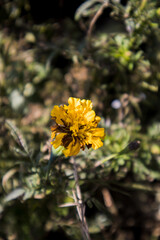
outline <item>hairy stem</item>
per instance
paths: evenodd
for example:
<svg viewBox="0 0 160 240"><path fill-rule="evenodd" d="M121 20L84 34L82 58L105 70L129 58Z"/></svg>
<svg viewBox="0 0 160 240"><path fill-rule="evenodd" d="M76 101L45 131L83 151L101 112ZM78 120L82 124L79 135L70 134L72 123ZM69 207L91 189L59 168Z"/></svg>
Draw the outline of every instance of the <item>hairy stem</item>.
<svg viewBox="0 0 160 240"><path fill-rule="evenodd" d="M77 204L76 208L77 208L78 217L81 224L81 229L83 237L84 240L91 240L89 233L88 226L85 215L85 207L83 203L81 191L79 183L79 179L78 174L76 162L74 157L72 157L72 161L74 165L74 175L76 187L75 192L73 189L73 196L76 204Z"/></svg>

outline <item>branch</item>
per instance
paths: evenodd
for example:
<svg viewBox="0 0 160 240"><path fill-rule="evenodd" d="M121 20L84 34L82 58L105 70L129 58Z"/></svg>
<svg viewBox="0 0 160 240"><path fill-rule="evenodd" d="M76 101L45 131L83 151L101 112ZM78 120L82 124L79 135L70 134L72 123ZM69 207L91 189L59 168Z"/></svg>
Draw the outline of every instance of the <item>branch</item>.
<svg viewBox="0 0 160 240"><path fill-rule="evenodd" d="M90 38L93 30L93 28L97 20L101 15L102 14L104 9L110 5L108 1L106 1L106 3L105 1L96 13L92 20L91 21L88 31L87 36L88 34L88 38Z"/></svg>

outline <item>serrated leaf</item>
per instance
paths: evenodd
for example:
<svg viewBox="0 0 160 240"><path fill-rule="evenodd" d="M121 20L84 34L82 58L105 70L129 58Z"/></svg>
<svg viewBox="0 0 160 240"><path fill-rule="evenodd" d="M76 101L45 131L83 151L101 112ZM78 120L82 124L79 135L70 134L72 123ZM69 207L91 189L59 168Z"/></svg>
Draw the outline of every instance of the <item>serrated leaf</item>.
<svg viewBox="0 0 160 240"><path fill-rule="evenodd" d="M22 147L29 157L31 157L30 154L26 141L23 135L19 129L9 120L6 120L6 123L9 128L11 131L11 133L17 143Z"/></svg>

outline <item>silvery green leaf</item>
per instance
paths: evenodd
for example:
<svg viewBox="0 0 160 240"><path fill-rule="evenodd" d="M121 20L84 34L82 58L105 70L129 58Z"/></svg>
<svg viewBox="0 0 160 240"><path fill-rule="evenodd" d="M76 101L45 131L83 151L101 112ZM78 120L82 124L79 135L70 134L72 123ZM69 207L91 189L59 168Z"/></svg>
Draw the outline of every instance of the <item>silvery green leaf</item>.
<svg viewBox="0 0 160 240"><path fill-rule="evenodd" d="M22 188L18 188L16 189L11 192L5 197L4 202L8 202L17 198L21 196L25 193L25 190Z"/></svg>

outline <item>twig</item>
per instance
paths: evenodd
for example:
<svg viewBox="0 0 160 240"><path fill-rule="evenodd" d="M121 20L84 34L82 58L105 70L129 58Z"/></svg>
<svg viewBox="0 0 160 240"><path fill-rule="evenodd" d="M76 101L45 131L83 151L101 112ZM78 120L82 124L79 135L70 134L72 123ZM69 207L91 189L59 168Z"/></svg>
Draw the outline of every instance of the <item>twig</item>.
<svg viewBox="0 0 160 240"><path fill-rule="evenodd" d="M81 191L79 184L79 179L77 170L77 166L75 160L75 159L73 156L71 160L73 161L74 167L74 175L76 187L76 189L72 191L75 203L77 204L76 207L80 223L81 223L81 227L83 238L85 240L91 240L89 233L88 226L85 215L85 207L83 203Z"/></svg>
<svg viewBox="0 0 160 240"><path fill-rule="evenodd" d="M88 32L87 34L89 39L91 36L91 34L93 30L93 28L97 20L103 12L104 9L109 6L109 2L107 1L105 1L96 13L91 21L88 31Z"/></svg>

